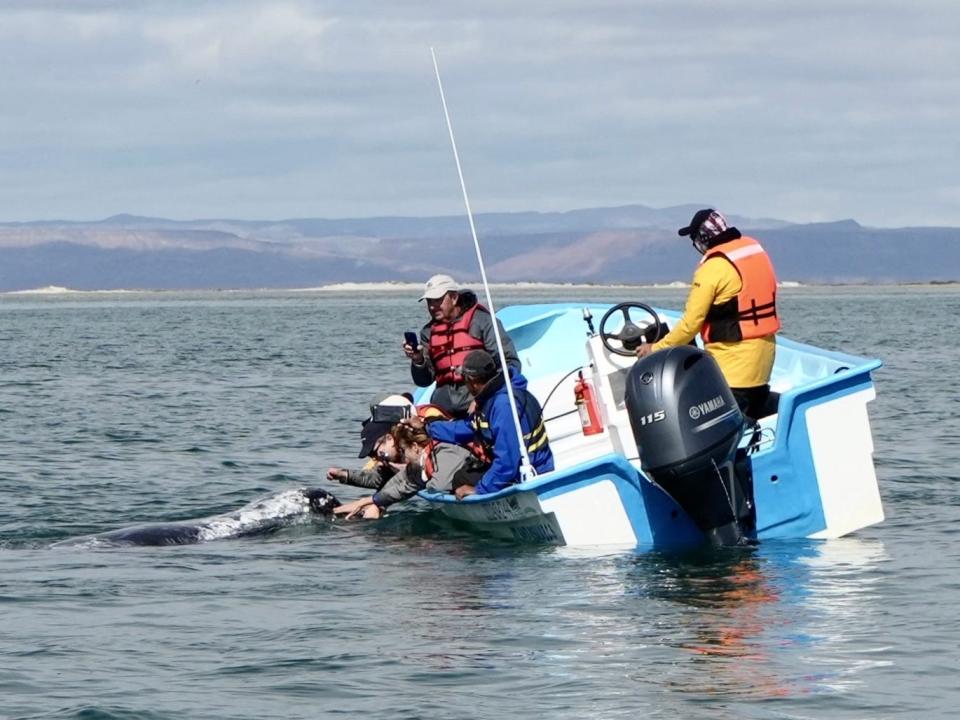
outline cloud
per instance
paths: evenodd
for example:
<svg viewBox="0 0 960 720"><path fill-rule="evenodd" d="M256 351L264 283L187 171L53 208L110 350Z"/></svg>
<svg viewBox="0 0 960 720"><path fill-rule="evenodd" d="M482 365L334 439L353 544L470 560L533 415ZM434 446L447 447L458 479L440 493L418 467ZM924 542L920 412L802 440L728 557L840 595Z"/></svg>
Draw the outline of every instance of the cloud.
<svg viewBox="0 0 960 720"><path fill-rule="evenodd" d="M925 0L915 3L812 0L802 4L751 2L512 2L269 2L265 0L108 2L91 0L8 2L0 8L0 83L5 101L0 116L0 218L87 217L129 212L179 217L220 215L241 217L332 216L462 212L428 50L436 46L471 194L477 210L560 210L593 205L715 203L735 212L803 220L853 216L872 224L923 224L928 216L960 224L960 209L948 204L960 116L958 14L952 2Z"/></svg>

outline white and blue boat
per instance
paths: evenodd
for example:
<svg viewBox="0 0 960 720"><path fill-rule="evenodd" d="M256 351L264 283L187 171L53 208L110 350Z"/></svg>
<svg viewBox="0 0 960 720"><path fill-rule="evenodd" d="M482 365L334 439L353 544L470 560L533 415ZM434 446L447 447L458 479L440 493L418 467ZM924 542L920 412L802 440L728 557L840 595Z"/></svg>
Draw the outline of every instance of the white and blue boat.
<svg viewBox="0 0 960 720"><path fill-rule="evenodd" d="M639 362L630 350L639 327L630 316L631 304L673 325L680 313L627 302L626 306L563 304L510 305L497 313L519 353L530 390L541 402L557 469L492 494L457 499L451 495L422 492L421 497L448 516L494 536L541 543L655 547L702 542L705 536L725 545L723 524L732 519L744 537L766 540L776 538L836 538L882 521L884 517L873 460L873 446L867 404L876 397L871 373L882 365L880 361L829 351L779 337L771 385L776 406L756 424L745 424L714 362L700 350L686 347L660 351ZM602 429L587 436L574 395L580 370L591 385L599 406ZM605 316L597 333L586 316ZM425 400L431 388L419 394Z"/></svg>
<svg viewBox="0 0 960 720"><path fill-rule="evenodd" d="M779 338L771 385L775 402L758 422L746 423L715 361L700 349L687 346L662 350L637 361L634 350L649 330L659 334L662 320L675 324L680 314L635 303L614 305L539 304L507 307L497 313L518 351L530 390L541 403L556 470L489 494L456 499L453 495L422 492L420 496L450 517L497 536L519 540L581 546L601 545L659 547L710 541L719 546L775 538L835 538L883 521L867 405L875 396L871 373L882 365L879 361L833 352ZM488 307L494 308L439 71L435 56L435 71ZM574 399L580 371L590 384L590 413ZM630 314L632 308L644 311L652 320L643 331ZM595 332L591 318L602 311L604 316ZM418 401L426 401L431 388L419 392ZM498 335L501 366L505 360Z"/></svg>

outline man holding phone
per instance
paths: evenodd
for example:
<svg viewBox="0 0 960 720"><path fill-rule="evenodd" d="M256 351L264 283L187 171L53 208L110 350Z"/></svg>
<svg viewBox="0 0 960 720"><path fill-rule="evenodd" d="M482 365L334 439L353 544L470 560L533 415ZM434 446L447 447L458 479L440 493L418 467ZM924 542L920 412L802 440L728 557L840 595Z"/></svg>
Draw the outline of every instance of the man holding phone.
<svg viewBox="0 0 960 720"><path fill-rule="evenodd" d="M410 337L411 333L405 333L403 345L404 354L411 360L411 376L416 386L425 387L437 382L430 402L456 418L467 417L473 399L464 382L461 370L465 358L473 350L484 349L493 356L499 368L499 356L493 324L495 320L487 309L478 303L476 295L470 291L461 291L458 284L450 275L438 274L428 280L419 301L426 301L431 320L420 330L419 343L415 343L416 336ZM513 343L497 319L507 365L519 374L521 365Z"/></svg>

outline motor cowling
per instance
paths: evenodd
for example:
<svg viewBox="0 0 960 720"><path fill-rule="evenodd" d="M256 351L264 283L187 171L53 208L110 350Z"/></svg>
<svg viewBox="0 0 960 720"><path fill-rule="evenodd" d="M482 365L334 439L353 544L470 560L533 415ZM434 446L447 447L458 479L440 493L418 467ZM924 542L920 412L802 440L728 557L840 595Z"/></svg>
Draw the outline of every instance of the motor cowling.
<svg viewBox="0 0 960 720"><path fill-rule="evenodd" d="M699 348L680 346L656 352L638 361L628 374L625 392L625 400L643 471L677 501L715 545L732 545L744 543L752 532L753 502L749 463L745 456L738 458L737 447L743 431L744 418L716 362Z"/></svg>

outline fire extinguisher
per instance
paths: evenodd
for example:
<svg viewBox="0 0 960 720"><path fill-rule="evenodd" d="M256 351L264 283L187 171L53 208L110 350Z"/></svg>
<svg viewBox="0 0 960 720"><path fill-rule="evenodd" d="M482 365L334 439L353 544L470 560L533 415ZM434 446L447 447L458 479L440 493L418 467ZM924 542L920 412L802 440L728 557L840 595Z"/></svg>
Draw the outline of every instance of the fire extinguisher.
<svg viewBox="0 0 960 720"><path fill-rule="evenodd" d="M582 370L580 371L578 380L575 384L574 389L575 402L581 421L582 433L586 436L602 433L603 429L597 397L591 385L583 376Z"/></svg>

